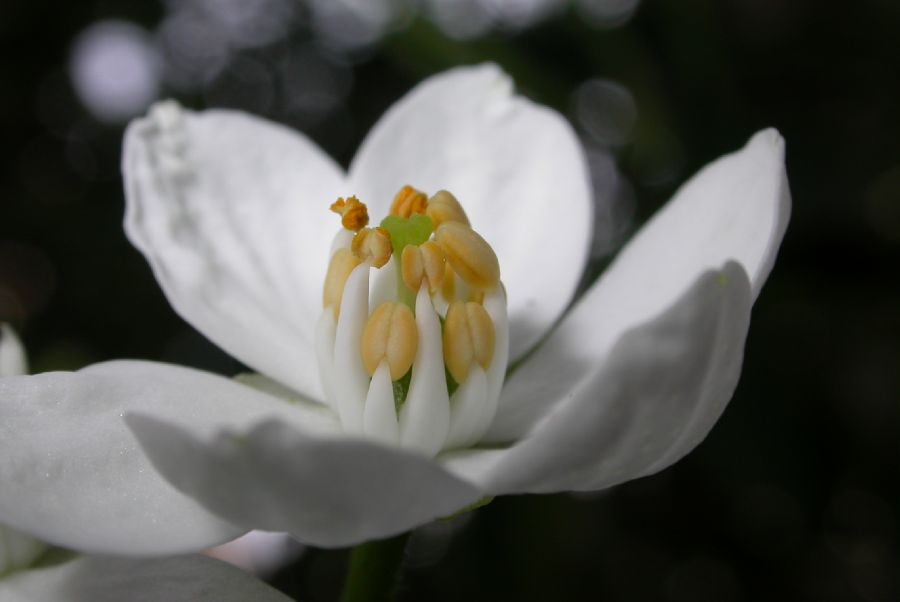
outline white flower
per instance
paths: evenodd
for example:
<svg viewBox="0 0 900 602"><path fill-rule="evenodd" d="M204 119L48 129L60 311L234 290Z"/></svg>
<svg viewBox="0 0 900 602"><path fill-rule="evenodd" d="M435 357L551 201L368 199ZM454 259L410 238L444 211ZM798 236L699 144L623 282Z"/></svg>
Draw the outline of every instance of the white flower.
<svg viewBox="0 0 900 602"><path fill-rule="evenodd" d="M0 600L7 602L117 602L124 600L165 600L169 602L219 602L255 600L261 602L289 602L289 598L228 564L201 556L194 555L160 559L119 559L96 557L77 557L57 551L54 558L43 560L49 549L40 541L0 524ZM24 375L27 369L26 353L13 328L0 322L0 377ZM3 480L4 490L16 483Z"/></svg>
<svg viewBox="0 0 900 602"><path fill-rule="evenodd" d="M26 374L28 370L26 353L22 344L12 327L5 323L0 323L0 377Z"/></svg>
<svg viewBox="0 0 900 602"><path fill-rule="evenodd" d="M0 501L0 520L69 547L119 553L158 554L200 549L232 538L250 528L284 531L317 546L341 546L398 533L496 494L599 489L659 471L679 459L702 440L723 411L737 383L752 304L769 272L788 219L790 199L783 164L783 141L773 129L756 134L744 148L705 167L635 236L587 293L567 310L585 264L591 235L592 203L584 156L570 127L559 115L512 93L511 82L498 68L491 65L456 69L427 80L389 110L365 140L346 173L303 136L278 125L230 110L195 113L164 104L131 125L126 136L124 164L128 203L125 229L146 256L169 300L183 318L259 374L242 383L183 367L136 361L110 362L71 372L7 379L0 383L0 476L6 486ZM440 452L436 457L344 432L334 411L323 404L314 341L335 219L323 208L337 197L355 194L380 218L399 187L409 183L424 191L450 190L461 200L474 226L496 250L508 299L510 365L517 365L501 391L495 415L478 446Z"/></svg>
<svg viewBox="0 0 900 602"><path fill-rule="evenodd" d="M36 539L0 524L0 581L6 575L30 566L45 550L44 544ZM22 375L27 373L27 357L23 345L12 327L5 323L0 323L0 377Z"/></svg>
<svg viewBox="0 0 900 602"><path fill-rule="evenodd" d="M167 558L143 559L100 557L79 557L59 563L53 563L10 574L0 580L0 599L4 602L148 602L152 601L181 602L292 602L290 598L229 564L200 555L190 555Z"/></svg>

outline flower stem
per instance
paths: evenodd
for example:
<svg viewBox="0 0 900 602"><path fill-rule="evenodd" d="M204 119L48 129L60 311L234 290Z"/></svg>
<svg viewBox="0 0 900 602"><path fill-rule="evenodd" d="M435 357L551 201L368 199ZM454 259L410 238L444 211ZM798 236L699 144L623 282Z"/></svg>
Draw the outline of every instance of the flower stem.
<svg viewBox="0 0 900 602"><path fill-rule="evenodd" d="M394 599L400 570L404 557L404 553L409 536L409 532L392 538L364 543L354 548L351 554L349 570L341 597L341 602L388 602Z"/></svg>

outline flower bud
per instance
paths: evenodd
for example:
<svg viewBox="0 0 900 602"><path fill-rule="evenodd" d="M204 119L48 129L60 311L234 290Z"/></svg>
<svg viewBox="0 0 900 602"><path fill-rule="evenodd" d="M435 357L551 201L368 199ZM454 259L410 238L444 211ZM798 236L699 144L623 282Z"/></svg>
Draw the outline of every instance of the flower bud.
<svg viewBox="0 0 900 602"><path fill-rule="evenodd" d="M361 352L364 366L369 375L373 375L382 361L387 361L392 381L396 381L403 377L410 368L415 357L418 343L418 335L414 316L409 307L403 304L385 302L378 307L369 318L363 330L361 341Z"/></svg>

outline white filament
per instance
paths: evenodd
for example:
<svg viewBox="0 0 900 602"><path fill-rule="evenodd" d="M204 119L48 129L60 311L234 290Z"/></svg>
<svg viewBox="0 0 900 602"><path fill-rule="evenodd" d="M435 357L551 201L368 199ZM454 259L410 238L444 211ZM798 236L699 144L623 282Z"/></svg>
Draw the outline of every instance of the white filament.
<svg viewBox="0 0 900 602"><path fill-rule="evenodd" d="M415 449L429 456L434 456L442 449L449 429L449 396L447 390L442 348L441 326L427 290L427 285L423 283L416 298L416 322L419 339L408 394L400 413L401 443L404 447Z"/></svg>
<svg viewBox="0 0 900 602"><path fill-rule="evenodd" d="M387 443L397 445L400 441L400 431L395 406L393 390L389 366L386 360L382 360L372 377L365 403L363 422L365 433L374 439Z"/></svg>
<svg viewBox="0 0 900 602"><path fill-rule="evenodd" d="M370 298L370 307L376 308L384 302L396 300L396 294L398 283L396 261L391 260L381 268L375 271Z"/></svg>
<svg viewBox="0 0 900 602"><path fill-rule="evenodd" d="M363 433L363 408L369 384L369 378L363 364L360 348L362 333L369 314L368 302L370 264L364 263L354 268L347 280L344 288L336 330L334 350L335 370L340 372L339 377L333 379L333 387L337 409L344 431L350 433Z"/></svg>
<svg viewBox="0 0 900 602"><path fill-rule="evenodd" d="M445 448L452 449L471 446L477 441L475 434L479 428L483 413L483 409L487 402L488 390L487 376L480 365L475 364L471 368L465 381L458 388L450 399L451 411L450 426Z"/></svg>
<svg viewBox="0 0 900 602"><path fill-rule="evenodd" d="M496 413L499 398L506 374L509 355L509 324L507 310L507 299L505 289L501 283L496 290L485 296L483 305L494 326L495 336L495 345L492 360L487 372L488 389L486 402L480 425L480 432L477 436L478 441L485 435Z"/></svg>

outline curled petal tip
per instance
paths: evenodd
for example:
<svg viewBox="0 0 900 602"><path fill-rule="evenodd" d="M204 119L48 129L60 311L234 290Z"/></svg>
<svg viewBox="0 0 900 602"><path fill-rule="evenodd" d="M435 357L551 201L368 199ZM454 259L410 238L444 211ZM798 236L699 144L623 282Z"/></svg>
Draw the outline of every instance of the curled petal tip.
<svg viewBox="0 0 900 602"><path fill-rule="evenodd" d="M747 145L749 147L760 147L766 149L770 149L776 153L783 154L785 145L784 139L776 128L772 127L759 131L753 135Z"/></svg>

